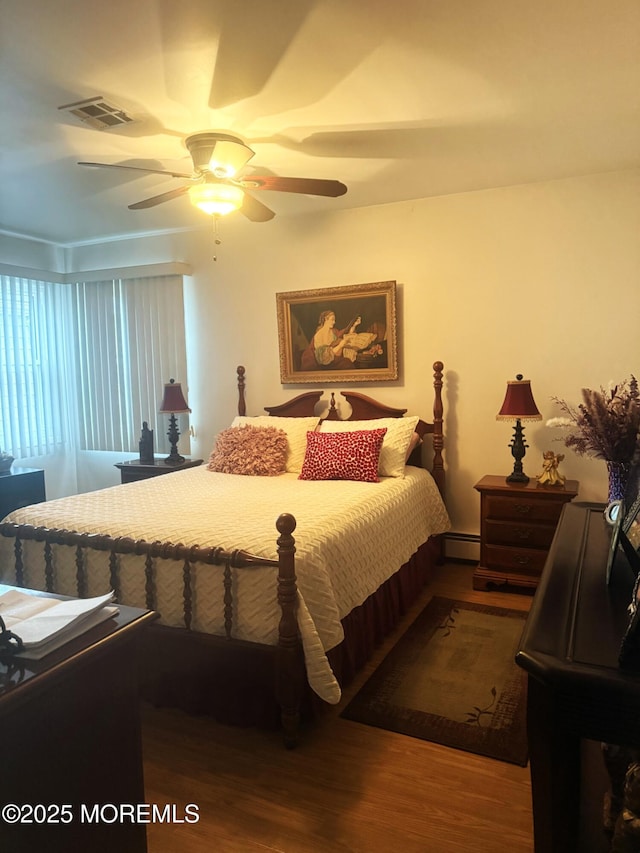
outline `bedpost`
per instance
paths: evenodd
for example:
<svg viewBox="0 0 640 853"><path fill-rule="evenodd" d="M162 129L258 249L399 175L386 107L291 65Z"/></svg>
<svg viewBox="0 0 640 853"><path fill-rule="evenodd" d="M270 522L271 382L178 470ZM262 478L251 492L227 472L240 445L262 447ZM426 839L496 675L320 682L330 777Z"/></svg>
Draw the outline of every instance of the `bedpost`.
<svg viewBox="0 0 640 853"><path fill-rule="evenodd" d="M245 368L241 365L237 367L238 391L238 416L246 416L245 389Z"/></svg>
<svg viewBox="0 0 640 853"><path fill-rule="evenodd" d="M442 454L444 442L443 433L443 405L442 398L443 376L443 362L437 360L433 365L434 375L433 436L433 460L432 473L435 481L444 498L445 473L444 469L443 454Z"/></svg>
<svg viewBox="0 0 640 853"><path fill-rule="evenodd" d="M284 744L288 749L297 745L300 716L300 708L303 686L304 664L302 658L302 649L297 620L298 599L295 570L295 544L292 534L296 526L295 518L286 512L277 518L276 526L280 534L278 541L278 601L282 614L278 631L278 643L276 659L276 695L281 711Z"/></svg>
<svg viewBox="0 0 640 853"><path fill-rule="evenodd" d="M443 376L443 362L437 361L433 363L434 377L434 384L433 429L432 439L433 457L432 474L443 499L445 488L445 472L442 452L444 443L443 432L443 405L442 398ZM445 544L444 535L434 536L436 551L436 561L441 564L445 557Z"/></svg>

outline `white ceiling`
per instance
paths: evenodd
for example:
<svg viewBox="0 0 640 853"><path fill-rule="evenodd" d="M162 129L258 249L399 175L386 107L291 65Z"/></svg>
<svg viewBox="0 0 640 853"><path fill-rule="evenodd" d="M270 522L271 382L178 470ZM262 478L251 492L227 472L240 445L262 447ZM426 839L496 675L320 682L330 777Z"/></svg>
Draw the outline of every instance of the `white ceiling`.
<svg viewBox="0 0 640 853"><path fill-rule="evenodd" d="M88 160L191 172L191 162L182 140L190 133L212 129L239 135L256 153L244 173L339 179L348 185L348 194L336 199L268 192L255 194L280 216L355 207L640 166L640 0L319 0L0 0L0 230L67 245L125 235L201 226L205 215L192 208L186 196L145 210L129 211L127 205L181 186L181 179L113 169L90 169L76 164ZM57 107L99 95L137 119L134 123L103 131L93 129ZM271 227L241 218L246 229Z"/></svg>

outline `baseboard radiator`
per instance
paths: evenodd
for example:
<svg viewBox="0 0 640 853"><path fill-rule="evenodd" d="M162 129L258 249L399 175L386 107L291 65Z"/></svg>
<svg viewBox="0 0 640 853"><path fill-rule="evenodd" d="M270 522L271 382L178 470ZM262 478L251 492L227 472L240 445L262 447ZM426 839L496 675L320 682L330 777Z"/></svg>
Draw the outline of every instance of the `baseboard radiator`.
<svg viewBox="0 0 640 853"><path fill-rule="evenodd" d="M452 531L444 534L445 542L445 558L453 561L478 563L480 556L480 534L461 533Z"/></svg>

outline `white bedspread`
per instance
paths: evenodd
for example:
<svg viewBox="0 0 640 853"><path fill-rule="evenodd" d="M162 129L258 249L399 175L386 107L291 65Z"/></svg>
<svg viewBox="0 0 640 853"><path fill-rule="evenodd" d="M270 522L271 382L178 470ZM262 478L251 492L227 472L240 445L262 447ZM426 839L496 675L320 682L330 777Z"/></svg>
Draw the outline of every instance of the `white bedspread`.
<svg viewBox="0 0 640 853"><path fill-rule="evenodd" d="M142 481L48 502L14 511L6 518L12 522L140 539L245 550L270 559L277 559L275 522L280 513L289 512L296 517L296 571L299 593L298 618L310 684L325 701L337 703L341 691L324 654L344 638L340 620L400 568L429 536L449 530L449 517L430 473L408 466L406 478L385 478L376 484L345 481L299 481L295 473L272 477L250 477L209 472L204 466ZM234 571L234 637L275 645L280 614L276 598L275 567ZM222 568L195 563L193 574L193 630L223 634ZM162 624L183 627L183 582L181 561L157 560L157 606ZM121 603L145 608L144 557L121 557ZM54 549L56 592L76 595L74 548L60 546ZM44 589L43 544L25 541L25 585ZM106 553L93 552L89 561L88 595L98 595L110 588ZM0 536L0 567L12 567L12 540ZM7 572L0 579L9 584L16 579Z"/></svg>

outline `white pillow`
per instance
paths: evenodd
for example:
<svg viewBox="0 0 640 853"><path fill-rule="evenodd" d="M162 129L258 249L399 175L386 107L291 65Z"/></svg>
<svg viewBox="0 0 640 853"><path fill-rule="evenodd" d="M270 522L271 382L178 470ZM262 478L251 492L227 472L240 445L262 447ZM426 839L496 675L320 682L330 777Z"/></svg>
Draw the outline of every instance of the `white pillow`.
<svg viewBox="0 0 640 853"><path fill-rule="evenodd" d="M253 417L245 416L237 416L232 423L232 427L247 425L258 427L272 427L281 429L286 433L288 441L288 449L286 467L287 472L301 473L306 449L307 437L307 431L314 431L318 425L319 417L282 417L265 415Z"/></svg>
<svg viewBox="0 0 640 853"><path fill-rule="evenodd" d="M322 420L320 432L342 432L358 430L368 430L386 427L387 431L385 435L379 459L378 474L385 477L404 477L407 451L419 420L418 416L413 417L385 418L355 421L338 421Z"/></svg>

